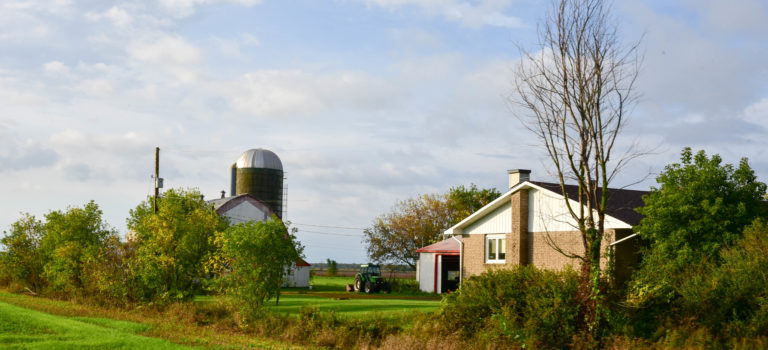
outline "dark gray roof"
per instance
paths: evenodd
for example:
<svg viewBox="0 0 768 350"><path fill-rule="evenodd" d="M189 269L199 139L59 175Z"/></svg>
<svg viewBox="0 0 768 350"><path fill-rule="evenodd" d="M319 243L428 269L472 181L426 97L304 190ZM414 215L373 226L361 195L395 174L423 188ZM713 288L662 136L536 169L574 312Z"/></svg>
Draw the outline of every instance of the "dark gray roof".
<svg viewBox="0 0 768 350"><path fill-rule="evenodd" d="M638 225L643 216L634 210L645 205L642 196L648 194L648 191L644 191L621 189L613 189L609 188L609 198L607 204L606 213L611 216L633 226ZM553 183L534 181L528 181L531 183L561 195L562 192L559 184ZM565 184L565 187L568 198L578 202L578 186ZM598 188L598 196L601 196L602 190Z"/></svg>

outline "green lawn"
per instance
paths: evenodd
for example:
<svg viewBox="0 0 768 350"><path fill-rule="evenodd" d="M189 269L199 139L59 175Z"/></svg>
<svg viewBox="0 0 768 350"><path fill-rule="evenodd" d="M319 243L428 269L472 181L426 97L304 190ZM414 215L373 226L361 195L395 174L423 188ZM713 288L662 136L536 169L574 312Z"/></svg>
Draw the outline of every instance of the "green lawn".
<svg viewBox="0 0 768 350"><path fill-rule="evenodd" d="M334 312L334 315L351 318L382 318L393 319L408 315L415 311L424 312L433 312L439 308L440 300L412 300L381 298L358 298L340 299L331 297L315 296L308 294L285 294L280 297L279 307L275 305L273 300L266 304L268 310L290 314L297 314L302 307L315 306L320 312Z"/></svg>
<svg viewBox="0 0 768 350"><path fill-rule="evenodd" d="M53 315L5 303L0 302L0 348L19 349L72 349L76 348L111 349L190 349L192 348L176 344L163 339L152 338L135 334L147 330L150 326L140 323L100 318L78 317L66 317Z"/></svg>
<svg viewBox="0 0 768 350"><path fill-rule="evenodd" d="M284 314L298 314L301 308L315 306L320 312L332 312L337 316L362 319L375 318L397 319L411 314L415 311L426 313L436 311L440 304L440 297L433 294L419 293L420 294L376 293L369 294L350 292L346 292L345 286L352 281L352 277L336 277L314 276L311 283L313 289L301 288L285 288L281 291L280 302L276 307L274 299L265 303L266 309ZM199 302L214 302L217 298L213 296L199 296L195 300Z"/></svg>

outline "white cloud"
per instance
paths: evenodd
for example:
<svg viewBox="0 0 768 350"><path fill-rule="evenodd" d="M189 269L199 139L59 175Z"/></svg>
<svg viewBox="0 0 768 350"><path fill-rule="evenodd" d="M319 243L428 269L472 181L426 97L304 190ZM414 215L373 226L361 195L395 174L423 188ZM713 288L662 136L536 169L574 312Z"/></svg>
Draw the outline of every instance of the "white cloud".
<svg viewBox="0 0 768 350"><path fill-rule="evenodd" d="M53 73L64 73L68 72L69 68L61 62L57 61L52 61L44 64L43 67L46 72Z"/></svg>
<svg viewBox="0 0 768 350"><path fill-rule="evenodd" d="M518 17L505 13L511 6L513 0L481 0L472 2L461 0L364 0L369 6L374 5L394 10L408 6L412 6L419 7L428 14L442 16L449 20L460 22L463 25L472 28L477 28L485 26L494 26L512 28L517 28L524 27L525 23Z"/></svg>
<svg viewBox="0 0 768 350"><path fill-rule="evenodd" d="M141 61L165 65L183 65L194 64L198 62L200 58L200 50L195 46L190 44L180 36L165 36L156 40L135 42L128 47L128 52L132 57Z"/></svg>
<svg viewBox="0 0 768 350"><path fill-rule="evenodd" d="M262 0L161 0L160 2L162 6L169 10L175 15L179 17L184 17L193 14L198 6L219 4L222 3L230 3L245 6L254 6L262 3Z"/></svg>
<svg viewBox="0 0 768 350"><path fill-rule="evenodd" d="M114 6L109 9L105 11L100 13L94 12L87 12L85 15L86 19L93 21L109 20L113 25L119 27L126 27L133 23L133 16L128 12L124 9L116 6Z"/></svg>
<svg viewBox="0 0 768 350"><path fill-rule="evenodd" d="M367 109L374 110L391 104L398 96L382 79L359 72L334 72L330 74L314 74L298 70L259 70L245 74L235 81L212 84L210 88L228 101L235 110L255 116L287 116L312 115L331 109Z"/></svg>
<svg viewBox="0 0 768 350"><path fill-rule="evenodd" d="M86 79L79 83L75 88L78 91L84 93L88 95L97 96L107 96L111 94L114 90L112 82L108 80L104 79Z"/></svg>

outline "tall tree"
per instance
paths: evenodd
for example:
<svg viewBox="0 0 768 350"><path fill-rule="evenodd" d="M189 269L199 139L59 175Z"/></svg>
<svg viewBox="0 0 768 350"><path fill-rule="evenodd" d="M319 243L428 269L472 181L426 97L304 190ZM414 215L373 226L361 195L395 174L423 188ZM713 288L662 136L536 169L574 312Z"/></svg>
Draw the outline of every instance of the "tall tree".
<svg viewBox="0 0 768 350"><path fill-rule="evenodd" d="M427 194L401 201L396 204L390 212L376 218L373 225L364 231L364 239L368 246L367 252L371 260L379 262L393 262L407 265L415 270L418 255L415 251L419 248L439 241L441 233L473 212L498 197L500 193L494 189L479 189L473 184L469 187L459 186L451 188L446 194Z"/></svg>
<svg viewBox="0 0 768 350"><path fill-rule="evenodd" d="M85 287L93 283L91 279L95 276L86 273L86 269L90 264L97 263L102 249L110 238L116 236L115 230L111 228L102 219L102 212L96 203L92 201L81 207L70 207L65 211L53 211L46 215L46 221L44 225L45 234L40 245L42 253L46 255L46 264L44 270L44 274L50 286L55 292L64 293L70 296L83 292Z"/></svg>
<svg viewBox="0 0 768 350"><path fill-rule="evenodd" d="M538 28L538 46L535 51L522 50L523 60L515 77L517 96L514 101L523 107L515 116L538 137L548 154L558 178L568 211L581 235L584 253L575 255L583 264L585 287L589 288L589 302L586 320L593 336L598 336L601 321L602 299L600 288L601 269L600 261L607 201L610 195L608 187L625 163L632 158L631 154L616 156L617 140L626 123L627 112L636 99L635 84L639 69L639 61L636 44L625 46L620 43L617 28L609 13L609 7L601 0L557 0ZM578 187L578 205L573 205L567 199L565 184L573 181Z"/></svg>
<svg viewBox="0 0 768 350"><path fill-rule="evenodd" d="M43 223L30 214L22 215L24 216L12 224L10 232L4 232L5 236L0 241L6 249L2 257L2 265L3 273L9 275L11 280L21 286L29 289L34 293L39 293L43 287L47 285L47 281L43 276L44 267L47 260L40 248L41 241L44 236Z"/></svg>
<svg viewBox="0 0 768 350"><path fill-rule="evenodd" d="M273 215L267 222L248 222L235 225L216 235L215 242L218 249L216 255L210 261L209 268L219 276L218 280L224 292L233 297L235 302L246 315L254 316L266 300L276 297L279 302L280 289L286 269L292 267L300 258L303 248L281 220Z"/></svg>
<svg viewBox="0 0 768 350"><path fill-rule="evenodd" d="M643 256L643 261L631 284L631 299L642 306L657 303L667 306L680 295L679 289L689 277L688 270L692 267L708 262L719 265L721 251L732 244L741 236L744 229L757 218L765 215L764 197L767 184L758 181L746 158L742 158L737 168L730 164L723 164L720 155L707 156L703 150L694 154L690 148L685 148L681 155L681 162L666 166L664 171L657 177L658 187L652 188L650 193L644 197L645 205L637 210L645 217L635 229L646 244L647 248Z"/></svg>
<svg viewBox="0 0 768 350"><path fill-rule="evenodd" d="M219 216L210 205L204 202L199 192L195 190L186 190L170 189L159 200L157 214L153 209L153 199L149 198L130 211L130 216L127 220L129 229L133 232L132 244L136 247L130 264L140 286L140 299L145 300L167 301L188 299L201 288L201 282L205 274L204 264L211 256L215 250L214 237L216 233L224 231L228 225L227 220Z"/></svg>

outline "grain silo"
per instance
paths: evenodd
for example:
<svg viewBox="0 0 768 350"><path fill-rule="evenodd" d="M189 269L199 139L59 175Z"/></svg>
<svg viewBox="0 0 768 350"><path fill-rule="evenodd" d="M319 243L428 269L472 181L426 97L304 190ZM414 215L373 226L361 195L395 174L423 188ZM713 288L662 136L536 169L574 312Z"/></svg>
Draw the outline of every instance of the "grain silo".
<svg viewBox="0 0 768 350"><path fill-rule="evenodd" d="M282 218L283 198L283 184L284 174L281 161L276 154L268 150L259 148L260 149L251 149L241 154L235 163L231 166L231 195L234 196L241 194L247 193L266 204L278 217Z"/></svg>

